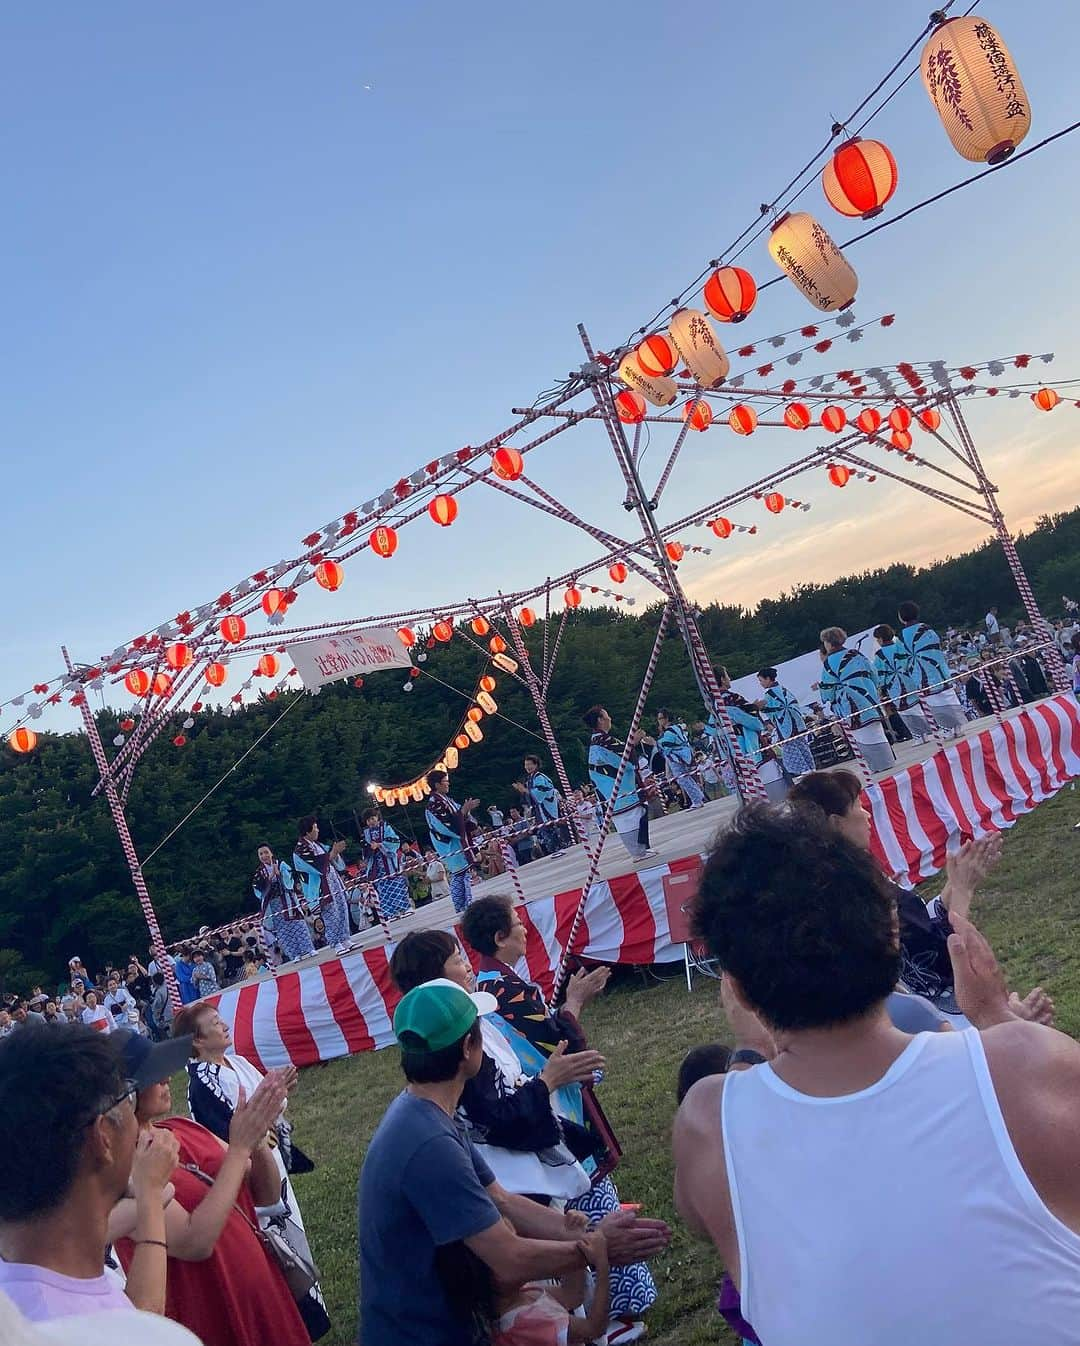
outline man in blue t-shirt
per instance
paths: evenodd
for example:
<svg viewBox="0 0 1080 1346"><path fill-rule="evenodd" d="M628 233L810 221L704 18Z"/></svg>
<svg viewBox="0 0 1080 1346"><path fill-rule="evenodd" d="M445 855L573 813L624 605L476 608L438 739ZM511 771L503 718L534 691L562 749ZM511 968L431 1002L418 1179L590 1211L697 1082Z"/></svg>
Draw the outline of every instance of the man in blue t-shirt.
<svg viewBox="0 0 1080 1346"><path fill-rule="evenodd" d="M369 1145L360 1176L359 1209L361 1340L364 1346L473 1346L473 1325L465 1309L452 1306L437 1269L438 1251L462 1243L508 1285L559 1276L585 1266L578 1245L588 1221L580 1212L562 1213L505 1191L453 1118L465 1083L478 1073L484 1056L478 1015L495 1011L495 998L486 992L470 994L456 984L442 979L417 986L400 1001L393 1020L408 1088L390 1104ZM612 1259L619 1264L650 1256L667 1245L668 1231L663 1222L638 1219L623 1210L601 1220Z"/></svg>

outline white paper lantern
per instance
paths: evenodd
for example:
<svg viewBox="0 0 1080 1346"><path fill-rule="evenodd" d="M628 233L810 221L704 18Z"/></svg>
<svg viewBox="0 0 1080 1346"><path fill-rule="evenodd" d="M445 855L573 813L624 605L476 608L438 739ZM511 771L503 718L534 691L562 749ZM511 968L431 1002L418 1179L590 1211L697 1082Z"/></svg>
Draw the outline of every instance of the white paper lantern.
<svg viewBox="0 0 1080 1346"><path fill-rule="evenodd" d="M634 352L629 352L621 361L618 368L618 376L621 381L638 392L653 405L662 407L670 405L675 401L678 391L675 380L665 377L651 377L643 372Z"/></svg>
<svg viewBox="0 0 1080 1346"><path fill-rule="evenodd" d="M823 226L806 212L786 213L773 227L767 247L774 260L813 305L821 311L829 312L848 307L853 302L858 286L858 277Z"/></svg>
<svg viewBox="0 0 1080 1346"><path fill-rule="evenodd" d="M999 163L1010 156L1030 130L1030 104L1010 54L995 29L978 14L946 20L934 31L923 49L921 64L922 79L952 144L960 155L971 162Z"/></svg>
<svg viewBox="0 0 1080 1346"><path fill-rule="evenodd" d="M685 308L675 312L669 325L668 333L672 343L695 379L702 388L709 389L720 386L730 370L730 362L709 321L704 314L696 310Z"/></svg>

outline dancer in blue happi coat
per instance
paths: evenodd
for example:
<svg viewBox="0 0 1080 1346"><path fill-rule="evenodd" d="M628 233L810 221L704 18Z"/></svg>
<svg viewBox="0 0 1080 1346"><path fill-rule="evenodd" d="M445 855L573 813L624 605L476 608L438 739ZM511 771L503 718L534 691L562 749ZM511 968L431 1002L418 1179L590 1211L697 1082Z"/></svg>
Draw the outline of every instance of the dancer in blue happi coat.
<svg viewBox="0 0 1080 1346"><path fill-rule="evenodd" d="M694 772L693 751L685 730L678 724L672 711L662 708L657 713L658 733L657 746L664 755L668 777L678 785L687 796L690 808L695 809L702 807L705 801L704 792Z"/></svg>
<svg viewBox="0 0 1080 1346"><path fill-rule="evenodd" d="M383 820L377 807L370 807L362 813L364 852L364 876L375 887L380 914L385 918L404 916L412 910L407 879L401 872L400 839L394 828Z"/></svg>
<svg viewBox="0 0 1080 1346"><path fill-rule="evenodd" d="M546 853L559 853L565 849L567 843L564 828L560 821L560 796L554 784L548 776L540 770L541 764L539 757L533 754L524 756L525 781L514 781L514 787L528 804L534 825L540 828L539 836Z"/></svg>
<svg viewBox="0 0 1080 1346"><path fill-rule="evenodd" d="M596 705L585 712L583 719L591 733L588 755L590 779L605 806L613 800L612 821L622 843L635 861L653 857L658 853L650 846L648 810L642 805L633 749L629 755L616 792L616 782L625 744L611 733L612 720L603 707ZM637 729L631 744L635 747L643 738L642 730Z"/></svg>
<svg viewBox="0 0 1080 1346"><path fill-rule="evenodd" d="M432 844L444 864L449 879L450 895L455 911L462 913L472 900L471 867L477 859L472 840L478 827L471 815L479 803L479 799L470 797L460 804L449 796L449 775L443 770L437 769L427 774L427 782L432 790L426 801L425 818Z"/></svg>
<svg viewBox="0 0 1080 1346"><path fill-rule="evenodd" d="M842 628L832 627L821 631L822 672L819 687L822 702L831 708L836 717L846 720L872 773L891 769L895 759L885 733L877 683L869 660L858 650L846 647L847 634Z"/></svg>
<svg viewBox="0 0 1080 1346"><path fill-rule="evenodd" d="M285 963L314 954L314 948L298 881L287 862L275 860L271 847L264 845L258 848L259 867L253 876L253 890L260 905L261 920L270 929Z"/></svg>
<svg viewBox="0 0 1080 1346"><path fill-rule="evenodd" d="M293 851L293 866L303 888L309 909L318 911L323 918L327 943L339 953L346 952L351 933L347 897L342 876L345 871L345 863L340 857L346 843L338 839L328 849L318 841L319 827L315 817L310 815L300 820L298 838Z"/></svg>
<svg viewBox="0 0 1080 1346"><path fill-rule="evenodd" d="M777 668L768 667L759 670L756 676L765 696L757 704L762 714L770 723L780 744L783 765L790 775L797 776L815 770L815 765L808 739L804 737L806 722L802 708L792 693L778 682Z"/></svg>
<svg viewBox="0 0 1080 1346"><path fill-rule="evenodd" d="M955 734L966 722L965 712L950 681L951 674L939 634L919 619L919 609L916 603L907 600L898 608L898 616L903 626L898 638L902 650L901 665L908 681L924 700L925 705L939 725Z"/></svg>
<svg viewBox="0 0 1080 1346"><path fill-rule="evenodd" d="M905 650L898 641L892 626L881 623L872 633L878 644L873 666L881 698L891 702L910 733L920 742L932 736L933 729L920 709L912 672L908 663Z"/></svg>

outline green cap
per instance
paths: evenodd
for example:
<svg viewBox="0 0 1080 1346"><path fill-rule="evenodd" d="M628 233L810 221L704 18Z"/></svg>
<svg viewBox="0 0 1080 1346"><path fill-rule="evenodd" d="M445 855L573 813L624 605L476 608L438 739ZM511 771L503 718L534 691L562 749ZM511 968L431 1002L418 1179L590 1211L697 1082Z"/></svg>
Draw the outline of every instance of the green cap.
<svg viewBox="0 0 1080 1346"><path fill-rule="evenodd" d="M407 993L398 1004L393 1021L394 1032L401 1047L411 1051L435 1053L459 1041L469 1032L481 1013L492 1012L496 1005L495 998L486 993L470 994L454 983L441 979L416 986Z"/></svg>

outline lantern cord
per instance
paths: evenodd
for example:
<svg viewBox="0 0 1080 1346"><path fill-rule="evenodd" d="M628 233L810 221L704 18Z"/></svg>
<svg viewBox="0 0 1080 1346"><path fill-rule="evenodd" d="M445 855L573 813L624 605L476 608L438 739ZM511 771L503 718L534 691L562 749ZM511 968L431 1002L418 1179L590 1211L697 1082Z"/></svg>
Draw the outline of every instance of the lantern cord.
<svg viewBox="0 0 1080 1346"><path fill-rule="evenodd" d="M275 729L280 722L303 698L298 694L281 712L271 724L256 738L219 779L149 853L143 857L141 863L144 868L151 860L221 786L254 749Z"/></svg>

